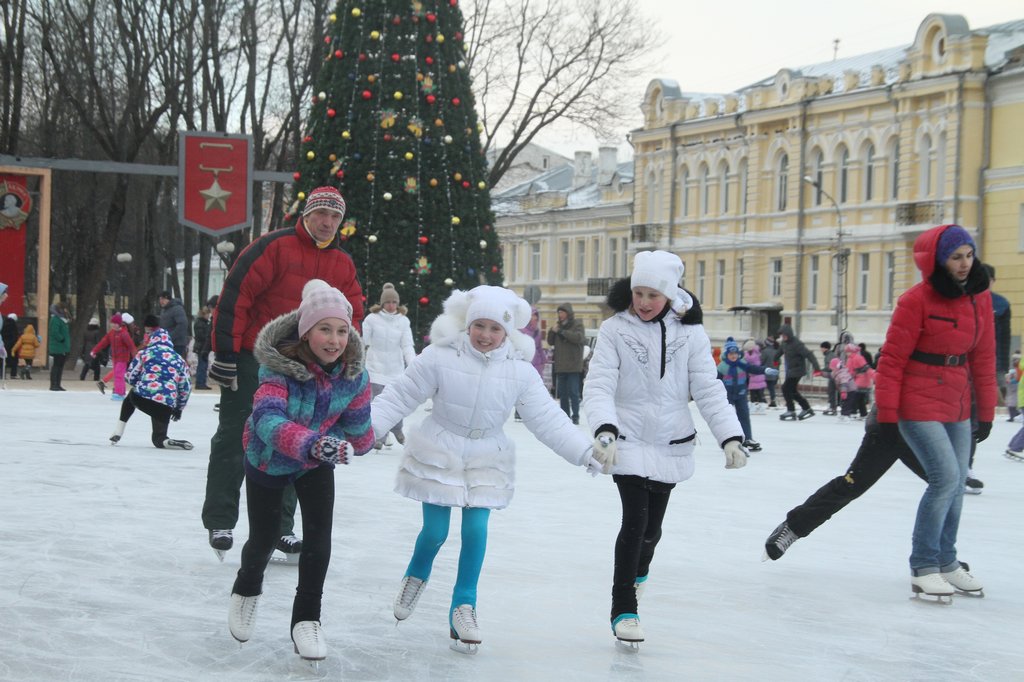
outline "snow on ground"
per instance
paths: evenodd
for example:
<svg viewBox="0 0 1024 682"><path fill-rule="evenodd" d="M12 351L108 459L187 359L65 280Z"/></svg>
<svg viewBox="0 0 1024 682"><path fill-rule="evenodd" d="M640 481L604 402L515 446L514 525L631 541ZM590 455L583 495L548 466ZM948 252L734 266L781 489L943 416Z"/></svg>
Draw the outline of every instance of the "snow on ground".
<svg viewBox="0 0 1024 682"><path fill-rule="evenodd" d="M195 442L193 452L158 451L149 444L148 418L136 412L119 447L106 444L119 407L75 380L66 394L27 389L14 381L0 395L3 495L0 504L0 679L7 680L560 680L1019 680L1024 660L1017 642L1024 602L1019 583L1024 551L1019 521L1024 492L1024 467L1000 454L1018 426L998 417L991 439L982 445L974 471L986 484L983 495L966 497L958 549L987 588L985 599L958 597L950 607L911 600L907 559L915 510L924 486L899 464L872 490L776 562L761 562L763 540L791 508L846 467L861 439L862 425L819 415L806 422L782 423L775 412L754 416L754 433L765 446L742 471L724 470L723 457L703 428L696 476L675 490L640 614L648 638L637 654L616 647L608 623L612 549L619 518L618 498L610 478L593 479L543 448L519 423L507 424L519 447L518 491L510 508L493 514L478 606L484 641L476 657L449 651L447 612L458 553L458 523L438 558L430 584L413 617L396 627L391 604L419 528L419 506L390 490L401 446L366 456L339 470L333 557L325 593L323 620L331 652L315 673L293 653L287 624L296 577L293 566L270 565L254 638L241 648L226 630L228 597L246 531L244 509L235 547L222 565L210 550L200 521L209 439L216 427L216 393L196 395L170 435Z"/></svg>

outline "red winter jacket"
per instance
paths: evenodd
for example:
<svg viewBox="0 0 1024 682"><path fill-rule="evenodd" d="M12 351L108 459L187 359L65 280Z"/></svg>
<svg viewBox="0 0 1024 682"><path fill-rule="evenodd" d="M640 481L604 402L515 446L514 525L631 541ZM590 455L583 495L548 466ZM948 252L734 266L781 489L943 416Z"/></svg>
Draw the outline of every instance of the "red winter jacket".
<svg viewBox="0 0 1024 682"><path fill-rule="evenodd" d="M975 260L964 288L960 288L944 268L936 267L935 256L939 236L949 225L943 225L924 232L914 242L914 258L924 280L910 288L899 299L887 332L877 370L876 397L879 423L892 423L899 420L953 422L968 420L971 415L971 384L973 380L977 404L977 419L982 422L992 422L997 398L993 309L988 278L980 261ZM943 366L923 363L909 357L915 351L950 356L968 355L967 365Z"/></svg>
<svg viewBox="0 0 1024 682"><path fill-rule="evenodd" d="M358 327L363 315L363 297L352 258L341 248L339 236L327 247L319 250L300 219L295 227L278 230L265 234L244 249L228 273L213 318L212 346L216 353L236 353L243 349L251 351L258 333L268 321L299 308L303 286L310 280L320 278L343 293L353 307L353 321Z"/></svg>
<svg viewBox="0 0 1024 682"><path fill-rule="evenodd" d="M117 329L111 330L101 339L91 351L92 355L98 355L101 351L109 346L111 350L111 358L113 362L122 362L127 363L131 361L136 352L136 347L130 334L124 326L119 326Z"/></svg>

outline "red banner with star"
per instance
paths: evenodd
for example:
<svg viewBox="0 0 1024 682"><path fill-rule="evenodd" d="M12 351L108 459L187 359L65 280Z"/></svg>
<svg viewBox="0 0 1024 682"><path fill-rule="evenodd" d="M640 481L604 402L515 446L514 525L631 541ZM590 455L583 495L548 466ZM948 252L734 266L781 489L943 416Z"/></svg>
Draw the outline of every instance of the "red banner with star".
<svg viewBox="0 0 1024 682"><path fill-rule="evenodd" d="M5 316L11 312L24 317L24 289L26 254L26 220L32 209L32 199L27 189L25 176L11 175L0 175L0 281L8 285L8 297L0 308L0 312Z"/></svg>
<svg viewBox="0 0 1024 682"><path fill-rule="evenodd" d="M247 135L232 135L210 132L181 131L179 135L178 196L179 222L207 234L219 236L248 227L252 221L252 176L253 168L252 137Z"/></svg>

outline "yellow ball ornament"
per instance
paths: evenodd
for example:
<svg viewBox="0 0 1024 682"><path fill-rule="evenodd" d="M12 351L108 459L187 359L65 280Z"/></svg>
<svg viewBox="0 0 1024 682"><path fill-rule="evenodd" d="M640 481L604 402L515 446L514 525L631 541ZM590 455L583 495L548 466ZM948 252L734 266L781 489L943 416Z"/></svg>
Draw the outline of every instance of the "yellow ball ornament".
<svg viewBox="0 0 1024 682"><path fill-rule="evenodd" d="M348 140L351 138L351 134L348 130L344 130L341 135L343 139Z"/></svg>
<svg viewBox="0 0 1024 682"><path fill-rule="evenodd" d="M306 197L306 193L304 192L299 192L297 195L297 197L300 201L305 199Z"/></svg>
<svg viewBox="0 0 1024 682"><path fill-rule="evenodd" d="M336 23L337 19L337 14L333 13L329 15L329 21L332 23Z"/></svg>
<svg viewBox="0 0 1024 682"><path fill-rule="evenodd" d="M486 189L486 183L483 181L479 181L477 187L478 185L478 189L482 190Z"/></svg>
<svg viewBox="0 0 1024 682"><path fill-rule="evenodd" d="M445 39L444 35L439 33L436 37L436 41L440 44L440 43L444 43Z"/></svg>
<svg viewBox="0 0 1024 682"><path fill-rule="evenodd" d="M457 182L461 181L463 177L461 173L457 172L453 175L454 180Z"/></svg>
<svg viewBox="0 0 1024 682"><path fill-rule="evenodd" d="M357 18L361 16L361 9L359 8L353 8L351 12L352 17L357 17Z"/></svg>
<svg viewBox="0 0 1024 682"><path fill-rule="evenodd" d="M403 98L403 94L401 91L397 91L393 94L393 98L396 100L400 100Z"/></svg>
<svg viewBox="0 0 1024 682"><path fill-rule="evenodd" d="M370 33L370 38L373 40L379 40L380 36L380 32L375 30Z"/></svg>
<svg viewBox="0 0 1024 682"><path fill-rule="evenodd" d="M410 161L414 159L414 154L411 152L406 152L404 156L406 160Z"/></svg>
<svg viewBox="0 0 1024 682"><path fill-rule="evenodd" d="M460 224L461 223L461 219L457 216L453 216L451 219L451 223L456 226Z"/></svg>
<svg viewBox="0 0 1024 682"><path fill-rule="evenodd" d="M315 152L311 150L306 152L306 156L307 160L314 160L316 156Z"/></svg>

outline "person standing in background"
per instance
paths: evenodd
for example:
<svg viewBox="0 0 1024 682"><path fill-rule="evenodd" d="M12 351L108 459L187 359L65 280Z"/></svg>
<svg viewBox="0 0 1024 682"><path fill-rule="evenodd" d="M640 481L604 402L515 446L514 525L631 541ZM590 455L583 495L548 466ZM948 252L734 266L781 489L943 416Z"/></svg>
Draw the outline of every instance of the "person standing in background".
<svg viewBox="0 0 1024 682"><path fill-rule="evenodd" d="M98 355L95 357L90 356L90 351L99 341L102 336L102 332L100 328L99 318L95 315L90 318L83 340L80 353L83 365L80 374L80 380L83 382L91 369L93 373L95 382L99 382L100 378L101 366L105 365L105 354Z"/></svg>
<svg viewBox="0 0 1024 682"><path fill-rule="evenodd" d="M553 373L555 381L556 395L560 401L561 408L570 416L574 424L579 424L579 411L582 383L583 359L583 349L586 339L582 322L575 319L571 303L564 303L557 307L558 321L548 333L547 338L548 345L553 348Z"/></svg>
<svg viewBox="0 0 1024 682"><path fill-rule="evenodd" d="M161 309L159 320L161 328L168 332L175 351L187 362L189 335L189 323L181 300L172 299L170 291L162 291L159 295L158 299Z"/></svg>
<svg viewBox="0 0 1024 682"><path fill-rule="evenodd" d="M995 292L996 272L994 267L988 264L983 264L989 278L994 320L995 340L995 371L1001 398L1005 401L1006 397L1006 375L1010 368L1011 325L1012 315L1010 303L1005 297Z"/></svg>
<svg viewBox="0 0 1024 682"><path fill-rule="evenodd" d="M14 313L10 313L4 317L0 336L7 354L10 379L17 379L18 373L18 358L13 354L13 349L20 335L18 330L17 323L18 316Z"/></svg>
<svg viewBox="0 0 1024 682"><path fill-rule="evenodd" d="M372 306L363 323L363 341L366 351L366 366L369 376L372 399L380 394L388 384L398 379L412 362L416 355L406 306L400 305L400 297L393 284L384 283L378 305ZM400 419L390 430L399 444L404 444L403 420ZM385 433L376 435L374 449L381 450L385 444L387 437Z"/></svg>
<svg viewBox="0 0 1024 682"><path fill-rule="evenodd" d="M785 366L785 379L783 385L783 396L785 400L787 411L780 416L780 420L788 421L795 420L802 420L812 417L815 413L804 396L798 390L799 381L806 373L806 363L810 362L813 366L814 376L821 375L820 367L814 355L794 333L792 327L788 324L782 324L779 329L778 335L780 340ZM802 409L799 415L795 412L795 403L799 403Z"/></svg>
<svg viewBox="0 0 1024 682"><path fill-rule="evenodd" d="M198 390L211 390L207 384L208 362L211 349L211 334L212 326L210 321L211 311L215 307L217 296L212 296L206 306L201 307L193 326L194 350L197 357L196 386L194 388Z"/></svg>
<svg viewBox="0 0 1024 682"><path fill-rule="evenodd" d="M55 303L50 306L50 319L48 329L48 352L53 358L50 373L50 391L65 391L61 383L65 363L70 350L70 334L67 323L67 312L62 303Z"/></svg>

